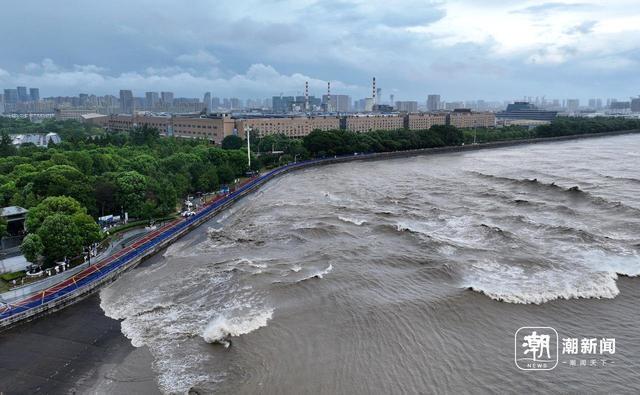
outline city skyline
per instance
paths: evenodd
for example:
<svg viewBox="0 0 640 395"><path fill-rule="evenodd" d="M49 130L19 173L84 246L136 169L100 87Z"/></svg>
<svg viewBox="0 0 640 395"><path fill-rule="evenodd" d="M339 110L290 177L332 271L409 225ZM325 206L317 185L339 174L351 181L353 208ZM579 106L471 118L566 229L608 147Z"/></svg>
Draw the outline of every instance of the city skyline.
<svg viewBox="0 0 640 395"><path fill-rule="evenodd" d="M0 28L5 37L19 36L20 40L3 40L0 50L7 55L0 62L0 86L40 86L42 96L75 95L86 90L96 94L116 94L121 89L137 92L172 91L178 96L197 97L210 90L214 96L248 98L303 94L305 80L316 97L326 93L326 81L331 81L333 91L356 98L370 96L370 76L376 76L384 98L393 93L397 101L426 100L427 94L438 93L454 100L515 100L525 95L552 98L578 98L584 102L594 97L623 99L640 95L640 77L634 72L640 64L640 8L632 1L535 2L491 1L480 4L469 1L422 2L402 1L391 12L380 2L291 2L283 1L273 4L249 1L242 3L195 1L188 8L161 1L130 4L117 0L91 5L79 2L63 11L51 11L43 2L32 0L2 6L7 19ZM17 25L21 15L29 15L29 30Z"/></svg>
<svg viewBox="0 0 640 395"><path fill-rule="evenodd" d="M560 107L578 107L601 108L617 102L627 102L639 99L640 95L634 95L627 97L614 97L610 96L596 97L590 97L583 99L572 96L563 97L531 96L526 95L509 99L487 100L483 98L477 98L462 100L455 98L448 98L444 95L437 93L428 93L425 98L413 100L395 100L397 96L392 93L388 97L380 96L381 89L377 88L378 93L376 103L402 106L406 103L415 103L429 111L440 109L437 103L444 104L474 103L479 102L498 106L520 101L541 105L545 105ZM131 89L121 89L111 93L99 94L87 91L69 95L41 95L38 87L18 86L14 88L5 88L0 90L0 102L10 103L23 102L30 102L42 100L73 99L80 99L80 105L90 97L99 98L109 97L115 99L121 97L123 91L130 91L133 99L146 101L154 104L163 102L167 103L175 100L187 100L192 101L198 99L198 94L191 96L175 95L175 92L157 90L153 91L137 92ZM264 97L248 97L244 98L217 96L210 91L205 91L200 94L200 98L204 95L202 103L212 105L212 100L221 104L221 100L238 100L245 102L270 101L277 98L291 98L292 101L303 100L304 96L299 92L294 95L287 95L283 94ZM338 93L332 93L333 98L340 97L355 102L368 99L372 96L360 98ZM323 104L329 96L325 93L316 97L313 93L308 96L314 100L320 100Z"/></svg>

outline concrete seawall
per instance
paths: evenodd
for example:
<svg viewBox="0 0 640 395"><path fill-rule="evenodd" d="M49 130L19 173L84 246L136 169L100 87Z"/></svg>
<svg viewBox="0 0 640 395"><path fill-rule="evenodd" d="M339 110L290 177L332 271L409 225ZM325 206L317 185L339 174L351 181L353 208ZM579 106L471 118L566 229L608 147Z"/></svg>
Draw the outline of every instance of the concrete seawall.
<svg viewBox="0 0 640 395"><path fill-rule="evenodd" d="M312 160L290 164L273 170L249 181L227 196L216 201L204 208L194 217L175 221L154 232L133 245L125 251L104 260L86 269L77 281L74 275L73 281L67 280L68 284L61 283L37 295L32 295L21 302L0 309L0 332L18 324L52 313L81 300L118 278L122 273L135 267L145 259L161 251L169 245L192 230L206 222L245 196L251 193L270 180L294 170L315 166L346 162L357 160L375 160L433 154L472 151L483 149L516 146L526 144L571 140L581 138L613 136L640 132L640 130L613 132L546 138L495 142L482 144L450 147L420 149L416 150L352 155Z"/></svg>

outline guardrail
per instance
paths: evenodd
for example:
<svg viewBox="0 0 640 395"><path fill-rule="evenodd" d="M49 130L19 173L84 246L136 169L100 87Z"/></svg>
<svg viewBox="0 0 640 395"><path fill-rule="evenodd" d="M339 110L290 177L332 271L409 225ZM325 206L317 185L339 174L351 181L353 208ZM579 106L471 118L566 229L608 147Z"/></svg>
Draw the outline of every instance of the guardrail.
<svg viewBox="0 0 640 395"><path fill-rule="evenodd" d="M80 300L102 286L114 280L121 273L135 266L145 258L154 254L194 228L200 225L244 196L257 188L270 179L298 167L309 166L322 160L315 160L286 165L263 175L252 179L241 185L228 195L219 198L205 205L196 215L183 219L177 219L135 241L132 245L92 265L71 277L44 290L13 303L0 306L0 330L10 327L20 322L27 321L50 312L56 311Z"/></svg>
<svg viewBox="0 0 640 395"><path fill-rule="evenodd" d="M260 176L250 179L228 195L218 198L204 206L196 215L184 219L179 218L148 234L122 250L102 260L71 277L43 291L25 298L17 302L0 306L0 331L18 324L58 310L76 302L89 295L104 285L116 279L121 273L134 267L147 257L158 252L194 228L207 221L220 212L271 179L294 170L307 167L359 160L366 160L402 157L432 153L440 153L469 151L487 148L511 146L549 141L566 140L582 137L591 137L631 133L637 133L638 131L617 132L526 140L506 141L473 145L422 149L406 151L355 154L303 161L285 165Z"/></svg>

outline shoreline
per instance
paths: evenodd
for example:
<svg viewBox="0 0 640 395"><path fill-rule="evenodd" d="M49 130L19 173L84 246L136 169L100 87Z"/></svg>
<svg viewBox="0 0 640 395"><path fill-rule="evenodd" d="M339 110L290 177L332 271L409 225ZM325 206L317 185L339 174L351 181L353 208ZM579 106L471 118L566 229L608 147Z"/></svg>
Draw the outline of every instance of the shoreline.
<svg viewBox="0 0 640 395"><path fill-rule="evenodd" d="M401 151L346 155L311 160L284 165L249 181L224 198L218 199L216 203L206 207L193 218L174 222L158 231L150 238L132 247L131 252L121 258L116 255L105 258L104 263L97 263L93 268L93 272L84 275L87 279L81 287L76 282L75 275L72 280L75 288L71 289L71 280L65 287L60 288L64 282L53 286L53 291L43 291L41 303L14 313L11 306L8 313L4 312L5 317L0 324L0 332L66 308L94 294L104 286L115 280L122 274L162 251L174 242L225 210L247 195L257 190L272 179L295 170L316 166L349 162L356 160L378 160L444 153L462 152L559 141L565 141L585 138L606 137L639 133L640 129L608 132L530 139L507 140L471 145L452 146ZM40 299L38 295L30 295L26 300L30 304L39 303L34 298ZM97 269L100 274L96 275L97 266L107 268L108 272L105 276ZM52 292L51 297L45 296L47 292Z"/></svg>
<svg viewBox="0 0 640 395"><path fill-rule="evenodd" d="M120 321L106 317L100 306L99 295L94 295L42 320L34 321L0 334L0 385L0 391L14 393L159 393L156 376L151 367L153 360L146 347L135 348L120 330ZM542 314L562 307L587 304L597 306L614 303L627 303L638 296L633 287L636 278L622 277L619 282L620 294L613 299L585 299L556 300L539 305L519 305L495 301L477 292L460 289L463 299L502 311L518 310ZM163 257L160 253L138 266L154 265ZM188 237L196 236L196 232L189 232ZM197 227L201 233L205 227Z"/></svg>

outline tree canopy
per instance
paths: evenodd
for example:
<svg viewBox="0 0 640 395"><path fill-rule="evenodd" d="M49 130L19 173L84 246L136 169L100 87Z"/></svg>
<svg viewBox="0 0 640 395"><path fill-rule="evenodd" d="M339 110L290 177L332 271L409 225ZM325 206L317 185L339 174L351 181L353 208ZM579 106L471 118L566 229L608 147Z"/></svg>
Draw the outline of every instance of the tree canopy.
<svg viewBox="0 0 640 395"><path fill-rule="evenodd" d="M31 259L36 259L38 254L44 254L49 263L68 257L73 257L82 252L82 248L100 240L102 232L92 217L88 215L85 208L73 198L65 196L57 196L47 198L29 211L26 220L26 226L29 234L23 241L21 248L25 254L30 254Z"/></svg>
<svg viewBox="0 0 640 395"><path fill-rule="evenodd" d="M242 148L243 144L243 139L238 136L234 135L230 135L228 136L227 136L222 140L221 145L223 149L238 149Z"/></svg>

